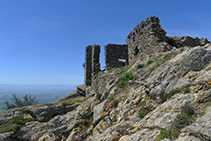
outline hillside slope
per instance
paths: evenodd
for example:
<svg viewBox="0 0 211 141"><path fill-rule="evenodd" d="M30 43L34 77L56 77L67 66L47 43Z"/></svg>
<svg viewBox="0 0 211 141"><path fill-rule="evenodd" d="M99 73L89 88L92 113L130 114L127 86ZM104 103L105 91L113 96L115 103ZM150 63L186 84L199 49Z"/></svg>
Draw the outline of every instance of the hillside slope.
<svg viewBox="0 0 211 141"><path fill-rule="evenodd" d="M190 46L185 42L187 38L180 39L176 37L172 37L174 44L177 48L173 49L172 43L167 45L168 39L158 43L157 47L166 48L161 51L155 51L149 53L139 52L139 57L134 57L130 58L130 65L119 68L109 68L97 74L92 86L81 85L77 87L77 90L63 98L53 103L10 110L0 113L0 140L4 141L17 140L61 141L129 141L174 140L178 141L189 140L211 140L211 50L211 44L207 41L203 44L203 40L197 45L193 44ZM143 48L140 45L139 49Z"/></svg>

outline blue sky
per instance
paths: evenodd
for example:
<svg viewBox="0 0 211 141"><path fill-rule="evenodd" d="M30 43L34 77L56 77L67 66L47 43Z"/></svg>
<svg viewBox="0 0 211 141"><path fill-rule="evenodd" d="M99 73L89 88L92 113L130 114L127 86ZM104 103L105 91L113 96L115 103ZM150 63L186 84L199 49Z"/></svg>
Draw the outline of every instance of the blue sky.
<svg viewBox="0 0 211 141"><path fill-rule="evenodd" d="M189 35L195 37L205 37L211 40L211 8L210 10L211 0L205 0L201 1L197 0L148 0L107 0L105 1L95 0L22 0L2 0L0 3L0 84L83 84L84 70L82 66L84 60L85 46L93 44L97 44L101 45L101 56L102 70L104 65L104 57L103 55L104 45L110 43L124 44L129 33L137 24L149 16L158 16L161 21L161 25L167 33L168 36L180 36Z"/></svg>

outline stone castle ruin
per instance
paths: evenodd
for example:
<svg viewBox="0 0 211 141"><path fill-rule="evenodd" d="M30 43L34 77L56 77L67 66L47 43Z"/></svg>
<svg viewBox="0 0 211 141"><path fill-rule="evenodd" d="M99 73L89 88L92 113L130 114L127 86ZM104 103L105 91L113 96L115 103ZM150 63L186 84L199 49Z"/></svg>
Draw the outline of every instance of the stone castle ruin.
<svg viewBox="0 0 211 141"><path fill-rule="evenodd" d="M126 40L126 44L121 45L115 44L108 44L104 46L105 54L105 60L106 68L121 67L130 64L143 56L151 54L158 52L163 52L172 50L174 47L178 48L188 46L186 47L202 46L210 42L205 38L200 39L196 37L194 38L187 36L179 37L173 36L175 37L167 37L165 30L161 27L159 17L149 17L137 25L128 35ZM99 61L100 47L99 45L90 45L86 47L85 58L85 79L84 85L91 86L93 81L96 76L96 74L100 72L100 65ZM124 59L126 61L121 61L120 59Z"/></svg>

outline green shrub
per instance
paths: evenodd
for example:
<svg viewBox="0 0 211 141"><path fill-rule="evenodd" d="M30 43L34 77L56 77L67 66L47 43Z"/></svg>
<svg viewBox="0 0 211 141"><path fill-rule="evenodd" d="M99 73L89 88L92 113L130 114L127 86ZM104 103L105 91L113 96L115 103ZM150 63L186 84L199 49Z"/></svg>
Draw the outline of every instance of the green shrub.
<svg viewBox="0 0 211 141"><path fill-rule="evenodd" d="M124 80L127 82L128 82L128 81L133 79L133 73L131 72L129 72L125 74L122 78Z"/></svg>
<svg viewBox="0 0 211 141"><path fill-rule="evenodd" d="M141 107L141 109L138 114L140 119L141 119L147 115L151 110L150 108L146 106L146 101L145 100L139 103L139 104Z"/></svg>
<svg viewBox="0 0 211 141"><path fill-rule="evenodd" d="M156 137L155 141L159 141L166 138L169 138L171 134L171 131L163 128L160 129L160 134Z"/></svg>
<svg viewBox="0 0 211 141"><path fill-rule="evenodd" d="M97 94L97 99L100 100L100 99L102 95L103 94Z"/></svg>
<svg viewBox="0 0 211 141"><path fill-rule="evenodd" d="M121 68L120 75L125 73L126 72L130 69L130 66L125 66Z"/></svg>
<svg viewBox="0 0 211 141"><path fill-rule="evenodd" d="M194 108L191 106L187 104L181 109L181 113L183 114L186 114L187 116L191 116L195 114Z"/></svg>
<svg viewBox="0 0 211 141"><path fill-rule="evenodd" d="M111 101L112 101L117 94L118 93L115 93L109 97L108 98L109 103Z"/></svg>
<svg viewBox="0 0 211 141"><path fill-rule="evenodd" d="M121 87L125 85L128 81L133 79L133 73L131 72L126 73L124 76L122 76L118 83L118 86Z"/></svg>
<svg viewBox="0 0 211 141"><path fill-rule="evenodd" d="M144 117L151 111L149 107L144 107L146 108L142 108L139 112L138 114L140 119L142 119Z"/></svg>
<svg viewBox="0 0 211 141"><path fill-rule="evenodd" d="M138 64L137 67L137 69L143 68L144 66L144 64Z"/></svg>
<svg viewBox="0 0 211 141"><path fill-rule="evenodd" d="M117 100L113 100L112 105L112 107L116 108L118 105L118 101Z"/></svg>
<svg viewBox="0 0 211 141"><path fill-rule="evenodd" d="M193 107L189 105L185 105L181 110L181 114L178 114L174 120L174 123L173 121L172 126L170 130L162 129L161 130L160 134L156 139L156 140L160 140L165 138L169 138L167 139L173 140L177 139L181 132L181 129L193 123L195 119L191 116L193 116L195 112L194 113L194 109Z"/></svg>
<svg viewBox="0 0 211 141"><path fill-rule="evenodd" d="M210 71L211 69L211 67L209 67L204 70L206 71Z"/></svg>
<svg viewBox="0 0 211 141"><path fill-rule="evenodd" d="M127 121L129 120L128 115L125 115L124 120Z"/></svg>
<svg viewBox="0 0 211 141"><path fill-rule="evenodd" d="M125 83L126 82L120 79L118 83L119 88L120 87L124 86Z"/></svg>
<svg viewBox="0 0 211 141"><path fill-rule="evenodd" d="M180 52L183 52L184 51L184 47L182 47L181 49L180 47Z"/></svg>
<svg viewBox="0 0 211 141"><path fill-rule="evenodd" d="M154 62L154 60L148 60L147 63L146 67L147 66L148 66Z"/></svg>
<svg viewBox="0 0 211 141"><path fill-rule="evenodd" d="M170 54L165 54L163 58L160 60L161 64L162 64L170 58Z"/></svg>
<svg viewBox="0 0 211 141"><path fill-rule="evenodd" d="M206 108L211 105L211 102L209 102L205 104L203 108Z"/></svg>

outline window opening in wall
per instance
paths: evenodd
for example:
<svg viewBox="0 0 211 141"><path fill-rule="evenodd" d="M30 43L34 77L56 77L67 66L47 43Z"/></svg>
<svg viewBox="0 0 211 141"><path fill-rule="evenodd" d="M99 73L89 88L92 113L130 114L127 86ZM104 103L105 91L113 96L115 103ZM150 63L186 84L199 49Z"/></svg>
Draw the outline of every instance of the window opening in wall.
<svg viewBox="0 0 211 141"><path fill-rule="evenodd" d="M121 62L126 62L126 59L117 59Z"/></svg>

